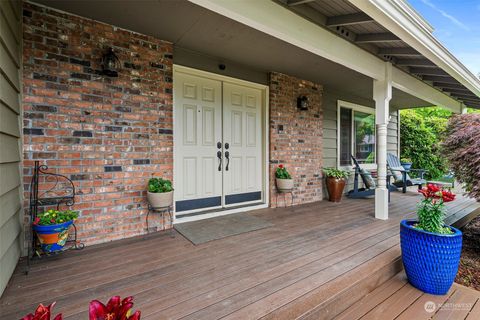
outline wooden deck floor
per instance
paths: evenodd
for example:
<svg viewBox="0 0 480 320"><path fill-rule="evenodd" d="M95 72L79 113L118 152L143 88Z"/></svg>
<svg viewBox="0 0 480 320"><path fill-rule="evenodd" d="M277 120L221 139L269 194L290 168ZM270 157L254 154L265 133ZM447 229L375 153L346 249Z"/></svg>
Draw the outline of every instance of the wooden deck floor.
<svg viewBox="0 0 480 320"><path fill-rule="evenodd" d="M365 320L375 319L390 320L438 320L442 319L459 320L476 320L480 319L480 292L457 284L455 283L445 297L426 294L417 290L408 283L405 275L403 272L385 283L351 307L335 318L335 320L356 320L360 319Z"/></svg>
<svg viewBox="0 0 480 320"><path fill-rule="evenodd" d="M329 318L341 312L401 271L398 221L413 213L419 196L413 193L392 193L389 221L374 220L374 199L344 200L340 205L326 201L287 208L258 210L250 213L272 223L273 227L226 238L195 246L178 234L172 239L167 232L94 246L35 264L27 277L21 263L0 300L0 314L2 319L17 319L34 309L38 303L57 301L56 311L64 314L65 319L87 319L88 302L93 299L105 301L112 295L134 295L135 308L142 311L142 319L290 319L299 317L315 319ZM473 200L462 198L449 204L451 219L458 220L477 209L479 205Z"/></svg>

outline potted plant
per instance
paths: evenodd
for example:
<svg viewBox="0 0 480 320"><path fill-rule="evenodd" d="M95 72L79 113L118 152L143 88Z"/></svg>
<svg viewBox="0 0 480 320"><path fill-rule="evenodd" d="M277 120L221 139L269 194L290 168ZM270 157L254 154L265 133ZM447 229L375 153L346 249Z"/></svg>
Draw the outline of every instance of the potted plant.
<svg viewBox="0 0 480 320"><path fill-rule="evenodd" d="M407 170L407 171L411 169L412 165L412 160L409 158L401 158L401 164L404 169Z"/></svg>
<svg viewBox="0 0 480 320"><path fill-rule="evenodd" d="M74 220L78 218L78 212L70 210L59 211L58 210L51 209L38 214L33 222L33 229L35 232L40 243L42 250L47 253L62 250L68 238L68 231Z"/></svg>
<svg viewBox="0 0 480 320"><path fill-rule="evenodd" d="M324 173L326 177L326 185L329 196L329 201L336 202L340 202L346 183L346 181L350 173L347 171L334 168L325 168Z"/></svg>
<svg viewBox="0 0 480 320"><path fill-rule="evenodd" d="M172 206L173 202L173 189L171 181L166 179L158 178L151 178L148 183L147 199L152 208L162 208Z"/></svg>
<svg viewBox="0 0 480 320"><path fill-rule="evenodd" d="M292 177L284 166L284 165L280 164L277 168L275 173L276 181L277 188L279 192L291 192L293 188L294 184Z"/></svg>
<svg viewBox="0 0 480 320"><path fill-rule="evenodd" d="M445 210L445 202L453 201L455 197L454 193L429 183L425 188L419 191L423 194L424 198L419 204L417 210L418 220L402 220L400 226L400 235L403 265L409 281L413 286L429 294L442 295L446 294L452 285L458 270L462 246L462 234L460 230L444 224Z"/></svg>

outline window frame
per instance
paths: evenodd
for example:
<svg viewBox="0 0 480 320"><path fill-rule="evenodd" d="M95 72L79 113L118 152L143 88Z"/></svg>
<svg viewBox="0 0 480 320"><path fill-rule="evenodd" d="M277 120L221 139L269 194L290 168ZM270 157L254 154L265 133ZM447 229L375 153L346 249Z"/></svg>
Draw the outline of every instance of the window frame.
<svg viewBox="0 0 480 320"><path fill-rule="evenodd" d="M344 170L352 169L353 165L353 161L350 159L350 166L340 166L341 129L341 108L346 108L352 110L351 133L351 151L355 150L355 114L354 116L355 111L375 115L375 109L365 106L341 100L337 100L337 167ZM361 164L362 168L371 170L373 169L377 169L377 135L376 124L375 127L375 145L374 149L375 155L375 163L367 164Z"/></svg>

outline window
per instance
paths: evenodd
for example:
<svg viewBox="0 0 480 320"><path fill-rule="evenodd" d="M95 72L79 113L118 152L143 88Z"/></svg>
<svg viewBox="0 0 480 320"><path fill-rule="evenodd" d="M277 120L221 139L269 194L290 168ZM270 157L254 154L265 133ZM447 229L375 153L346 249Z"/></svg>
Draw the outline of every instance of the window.
<svg viewBox="0 0 480 320"><path fill-rule="evenodd" d="M350 155L352 155L358 160L360 164L365 164L365 168L371 167L375 167L376 157L375 151L376 147L376 130L374 109L369 108L341 101L338 101L338 149L339 166L352 166L352 161Z"/></svg>

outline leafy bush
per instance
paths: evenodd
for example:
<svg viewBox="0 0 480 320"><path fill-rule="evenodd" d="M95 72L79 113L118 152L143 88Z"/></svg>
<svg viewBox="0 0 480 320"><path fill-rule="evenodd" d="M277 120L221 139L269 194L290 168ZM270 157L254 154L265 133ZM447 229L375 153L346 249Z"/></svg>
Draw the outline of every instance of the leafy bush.
<svg viewBox="0 0 480 320"><path fill-rule="evenodd" d="M291 179L291 176L287 170L284 166L285 165L281 164L277 167L275 174L276 178L281 179Z"/></svg>
<svg viewBox="0 0 480 320"><path fill-rule="evenodd" d="M38 225L42 226L58 224L64 223L68 221L74 220L78 218L78 211L67 210L61 211L51 209L38 214L33 222L34 225Z"/></svg>
<svg viewBox="0 0 480 320"><path fill-rule="evenodd" d="M402 110L400 120L400 130L401 158L411 158L413 164L413 168L422 168L428 171L426 175L428 179L438 179L448 172L448 168L447 161L441 150L440 145L442 138L444 137L448 119L447 118L451 113L448 111L443 112L438 110L440 108L423 108L418 110ZM428 109L435 109L436 111L428 112Z"/></svg>
<svg viewBox="0 0 480 320"><path fill-rule="evenodd" d="M480 114L463 114L452 117L449 122L446 133L446 138L443 144L444 153L450 162L450 166L454 173L457 180L465 185L465 189L469 195L480 201Z"/></svg>
<svg viewBox="0 0 480 320"><path fill-rule="evenodd" d="M173 189L171 181L169 180L164 179L160 178L151 178L148 183L148 191L152 193L163 193L173 191Z"/></svg>
<svg viewBox="0 0 480 320"><path fill-rule="evenodd" d="M350 173L351 172L334 168L324 168L324 172L326 177L333 177L337 179L344 179L349 177Z"/></svg>

